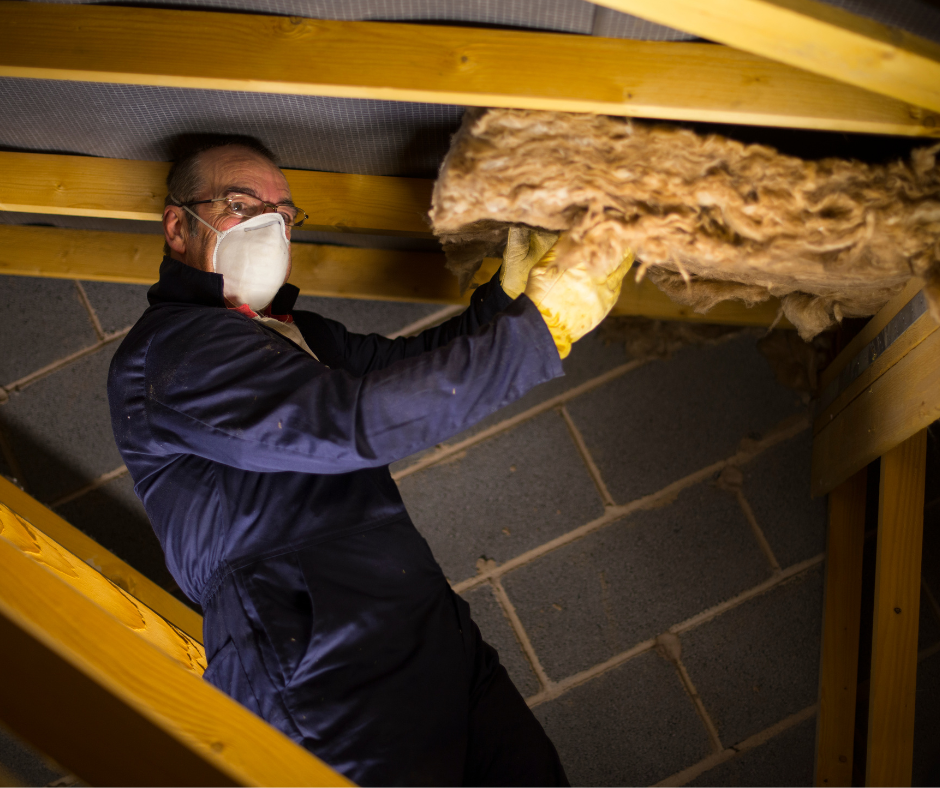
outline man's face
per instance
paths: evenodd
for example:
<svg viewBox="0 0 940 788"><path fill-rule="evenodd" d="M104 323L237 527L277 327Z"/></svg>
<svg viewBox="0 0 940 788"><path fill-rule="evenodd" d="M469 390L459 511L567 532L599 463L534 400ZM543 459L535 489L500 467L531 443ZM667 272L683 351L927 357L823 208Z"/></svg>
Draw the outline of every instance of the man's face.
<svg viewBox="0 0 940 788"><path fill-rule="evenodd" d="M266 202L276 204L291 202L291 194L284 175L273 163L251 150L240 146L232 145L212 149L200 155L199 162L203 186L195 201L223 197L235 192L254 196ZM164 224L165 236L173 258L200 270L212 272L212 257L218 237L200 222L188 215L188 227L195 227L197 234L192 238L183 222L184 209L177 206L167 206L164 212ZM226 202L217 202L191 206L192 210L218 231L224 231L246 220L230 213ZM289 240L291 228L287 226L286 233ZM289 265L286 280L291 275Z"/></svg>

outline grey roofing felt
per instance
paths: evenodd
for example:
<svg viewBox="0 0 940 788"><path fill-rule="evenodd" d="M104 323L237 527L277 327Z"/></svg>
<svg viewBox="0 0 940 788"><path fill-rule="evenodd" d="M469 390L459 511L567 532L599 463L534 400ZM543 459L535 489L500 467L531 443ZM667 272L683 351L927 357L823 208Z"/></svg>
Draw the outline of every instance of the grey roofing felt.
<svg viewBox="0 0 940 788"><path fill-rule="evenodd" d="M351 99L12 78L0 78L0 105L5 109L0 124L0 149L59 152L128 159L169 160L171 139L185 133L222 132L257 136L271 148L285 167L380 175L434 175L463 112L460 106ZM178 0L172 3L143 1L143 5L251 12L353 20L413 21L532 29L587 35L661 40L690 38L684 34L579 0L353 0ZM926 0L832 0L832 4L940 41L940 10Z"/></svg>

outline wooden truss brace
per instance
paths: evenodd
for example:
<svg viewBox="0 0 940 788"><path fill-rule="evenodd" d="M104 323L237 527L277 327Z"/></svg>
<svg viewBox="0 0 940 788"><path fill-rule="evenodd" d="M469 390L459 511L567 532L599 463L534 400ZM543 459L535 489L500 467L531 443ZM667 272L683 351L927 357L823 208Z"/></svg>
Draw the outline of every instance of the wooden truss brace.
<svg viewBox="0 0 940 788"><path fill-rule="evenodd" d="M200 648L203 638L202 617L135 569L0 475L0 501L27 521L41 524L44 537L55 541L59 547L97 571L102 577L166 621Z"/></svg>
<svg viewBox="0 0 940 788"><path fill-rule="evenodd" d="M820 412L813 427L812 494L830 494L830 524L828 541L817 736L816 785L850 785L852 781L863 554L868 464L880 456L877 551L872 635L866 785L910 785L913 757L927 429L940 415L940 332L928 308L921 282L915 280L873 317L821 376Z"/></svg>
<svg viewBox="0 0 940 788"><path fill-rule="evenodd" d="M304 243L292 243L293 268L290 281L306 295L456 304L469 303L470 292L460 295L456 278L445 268L443 254L356 248ZM157 279L163 236L36 227L0 226L0 275L26 275L152 285ZM737 301L721 302L704 315L673 302L647 279L638 284L628 275L612 314L644 316L657 319L768 326L777 318L780 303L774 298L750 308ZM493 276L501 260L487 259L476 277L482 282ZM784 319L778 326L792 328Z"/></svg>
<svg viewBox="0 0 940 788"><path fill-rule="evenodd" d="M923 299L923 282L914 278L906 288L877 313L820 377L821 398L819 414L814 424L812 495L826 495L880 456L940 418L940 332Z"/></svg>
<svg viewBox="0 0 940 788"><path fill-rule="evenodd" d="M859 132L940 136L936 115L918 107L939 110L934 49L910 35L903 45L879 49L879 67L893 55L898 66L884 69L880 95L815 73L801 61L798 68L761 57L779 55L768 46L756 56L747 52L750 36L762 41L776 35L791 42L813 37L814 27L802 36L805 14L786 26L765 15L767 28L760 37L745 23L749 11L734 12L734 7L777 7L769 0L743 0L619 3L652 18L654 6L671 10L666 21L683 30L685 17L698 17L686 8L722 9L721 21L740 33L733 42L738 49L707 44L631 41L561 34L371 22L349 22L227 13L83 5L6 2L0 2L0 76L468 105L529 108L646 117ZM927 85L923 90L908 90L907 82Z"/></svg>
<svg viewBox="0 0 940 788"><path fill-rule="evenodd" d="M51 154L0 152L0 172L5 173L0 188L0 210L6 211L136 220L160 221L162 217L169 164L165 163ZM314 230L420 237L431 237L428 218L433 182L428 179L374 176L292 170L284 170L295 202L306 210L311 217L302 227Z"/></svg>
<svg viewBox="0 0 940 788"><path fill-rule="evenodd" d="M0 698L0 720L91 785L349 785L348 781L269 725L200 678L206 662L201 644L114 583L40 529L40 525L73 540L72 528L25 494L11 495L12 484L0 488L0 663L0 671L6 678ZM94 725L75 724L75 713L54 713L49 710L94 711ZM25 504L31 515L29 519L11 507ZM113 565L103 547L94 551ZM91 540L78 540L86 550Z"/></svg>
<svg viewBox="0 0 940 788"><path fill-rule="evenodd" d="M626 0L596 0L599 4L777 61L938 112L940 108L940 45L899 29L878 23L817 0Z"/></svg>

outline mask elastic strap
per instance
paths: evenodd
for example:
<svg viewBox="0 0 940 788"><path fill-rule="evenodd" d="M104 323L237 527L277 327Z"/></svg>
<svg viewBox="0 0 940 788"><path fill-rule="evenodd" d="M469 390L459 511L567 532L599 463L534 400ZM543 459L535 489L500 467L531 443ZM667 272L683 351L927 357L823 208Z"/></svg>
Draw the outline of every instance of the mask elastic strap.
<svg viewBox="0 0 940 788"><path fill-rule="evenodd" d="M187 206L177 199L174 195L170 194L169 197L176 205L176 207L181 207L196 219L207 227L217 235L221 237L224 234L217 230L204 220Z"/></svg>
<svg viewBox="0 0 940 788"><path fill-rule="evenodd" d="M210 229L214 233L218 236L222 238L223 233L219 231L203 219L197 214L187 206L183 205L178 206L181 207L196 219Z"/></svg>

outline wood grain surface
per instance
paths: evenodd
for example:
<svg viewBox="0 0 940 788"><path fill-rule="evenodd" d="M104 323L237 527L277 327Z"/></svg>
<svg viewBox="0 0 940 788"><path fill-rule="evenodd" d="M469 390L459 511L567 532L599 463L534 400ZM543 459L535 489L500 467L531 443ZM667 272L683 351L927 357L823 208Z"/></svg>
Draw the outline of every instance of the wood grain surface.
<svg viewBox="0 0 940 788"><path fill-rule="evenodd" d="M844 83L852 74L837 71L839 82L809 69L834 47L837 61L852 48L852 63L868 57L873 35L856 35L842 48L839 25L806 24L807 14L758 13L762 8L777 9L770 0L724 0L703 4L693 0L637 3L644 15L662 7L671 24L680 16L686 28L704 15L734 29L734 48L701 43L636 41L550 33L373 22L348 22L289 17L94 5L27 4L8 0L0 4L0 76L467 105L511 107L830 130L928 136L940 135L935 116L917 108L932 105L937 86L936 63L906 39L902 45L874 47L877 67L857 70L888 75L858 87ZM806 49L823 54L788 65L761 55L782 59L784 54L765 43L779 37L792 47L795 36L821 43ZM922 88L918 90L894 90L895 83ZM185 57L166 57L167 52L185 52ZM750 54L747 46L767 52Z"/></svg>
<svg viewBox="0 0 940 788"><path fill-rule="evenodd" d="M64 551L98 572L108 581L140 602L181 632L201 650L202 636L202 617L155 583L0 475L0 504L17 517L9 525L16 528L16 521L26 521L38 536L58 545L57 552Z"/></svg>
<svg viewBox="0 0 940 788"><path fill-rule="evenodd" d="M5 678L0 698L0 719L15 732L89 784L114 785L349 785L344 778L141 636L139 609L122 601L115 606L103 598L86 596L87 587L70 575L76 567L34 534L16 529L5 518L0 545L0 671Z"/></svg>
<svg viewBox="0 0 940 788"><path fill-rule="evenodd" d="M881 463L870 695L866 783L873 786L902 786L911 784L912 773L923 528L927 429L923 429L884 454Z"/></svg>
<svg viewBox="0 0 940 788"><path fill-rule="evenodd" d="M598 0L600 4L705 38L908 102L940 112L940 45L909 32L885 25L817 0L710 0L706 3L695 0Z"/></svg>
<svg viewBox="0 0 940 788"><path fill-rule="evenodd" d="M852 775L862 588L862 566L864 539L867 468L863 468L829 493L829 507L819 695L816 742L815 786L852 786Z"/></svg>
<svg viewBox="0 0 940 788"><path fill-rule="evenodd" d="M305 295L450 304L468 304L472 291L460 294L456 279L446 268L442 253L410 252L301 243L292 244L293 268L290 280ZM161 236L22 226L0 226L0 275L42 276L151 285L157 280L163 240ZM658 319L741 325L770 326L778 316L779 302L774 298L750 308L735 300L719 304L703 315L673 302L647 279L638 284L628 275L612 314L643 316ZM502 261L493 257L484 261L475 282L488 281ZM783 328L793 328L785 319L776 324Z"/></svg>

